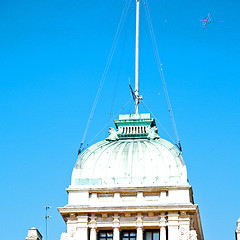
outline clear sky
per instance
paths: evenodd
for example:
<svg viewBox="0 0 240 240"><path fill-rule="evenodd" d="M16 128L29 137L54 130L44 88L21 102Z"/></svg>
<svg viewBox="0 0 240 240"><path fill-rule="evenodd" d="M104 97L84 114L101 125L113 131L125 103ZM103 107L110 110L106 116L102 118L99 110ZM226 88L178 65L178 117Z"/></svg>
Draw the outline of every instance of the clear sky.
<svg viewBox="0 0 240 240"><path fill-rule="evenodd" d="M61 233L67 228L56 208L67 204L67 194L65 190L70 185L71 173L77 158L77 153L91 109L107 60L126 0L83 1L51 0L32 1L28 0L17 0L7 1L1 0L0 5L0 149L1 166L0 170L1 182L1 239L25 239L28 228L37 227L45 237L44 205L52 205L49 234L49 240L60 239ZM240 106L240 60L240 0L205 0L199 1L181 0L148 0L149 7L163 69L183 149L183 157L187 166L189 182L193 187L195 201L199 206L205 239L233 240L237 220L240 216L240 168L239 164ZM111 111L113 117L131 97L128 86L129 78L134 86L134 75L135 1L132 0L116 49L85 143L89 142L107 124ZM140 13L140 94L144 96L144 101L168 132L170 136L174 137L155 58L142 0ZM200 20L210 13L214 21L203 30ZM108 135L106 128L94 139L93 143L103 139ZM124 108L123 113L133 113L133 103ZM161 137L171 140L159 125L159 133ZM140 113L149 111L140 103Z"/></svg>

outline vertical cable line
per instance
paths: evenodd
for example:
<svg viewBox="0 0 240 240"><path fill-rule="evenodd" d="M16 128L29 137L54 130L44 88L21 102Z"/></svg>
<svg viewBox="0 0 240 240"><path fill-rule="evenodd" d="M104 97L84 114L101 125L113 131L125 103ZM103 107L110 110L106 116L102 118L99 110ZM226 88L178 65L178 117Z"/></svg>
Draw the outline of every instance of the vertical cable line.
<svg viewBox="0 0 240 240"><path fill-rule="evenodd" d="M113 109L117 95L117 93L121 71L123 63L123 61L125 54L126 39L128 32L128 25L129 21L127 18L125 22L126 27L123 33L122 32L123 38L123 44L121 52L119 67L117 73L115 80L115 86L113 91L113 95L110 108L108 120L108 122L111 117L113 112ZM106 134L108 134L108 131L106 131ZM107 135L106 136L107 138Z"/></svg>
<svg viewBox="0 0 240 240"><path fill-rule="evenodd" d="M86 147L100 134L109 124L118 114L119 116L119 114L122 110L126 108L126 106L130 103L132 99L128 100L126 104L122 107L121 108L107 123L95 136L96 137L94 137L90 140L86 146Z"/></svg>
<svg viewBox="0 0 240 240"><path fill-rule="evenodd" d="M126 106L131 102L131 98L129 101L128 99L128 102L122 107L121 108L107 123L93 138L86 144L84 148L82 148L82 151L89 146L90 143L104 130L109 124L122 110L126 108Z"/></svg>
<svg viewBox="0 0 240 240"><path fill-rule="evenodd" d="M78 153L79 154L81 153L81 149L85 140L88 130L94 114L99 98L105 81L110 65L116 48L118 41L123 25L124 21L125 21L126 17L131 1L132 0L126 0L126 2L118 26L114 39L110 52L108 58L100 83L98 89L90 114L85 130L83 136Z"/></svg>
<svg viewBox="0 0 240 240"><path fill-rule="evenodd" d="M147 0L145 0L144 4L149 28L151 37L153 44L155 55L157 62L157 64L161 79L164 91L164 93L168 107L168 109L170 116L173 128L177 142L177 145L181 152L181 146L177 129L174 117L173 112L171 105L169 96L163 72L158 50L155 36L151 19L148 5Z"/></svg>
<svg viewBox="0 0 240 240"><path fill-rule="evenodd" d="M158 123L162 128L171 140L174 142L173 138L171 137L167 131L163 126L159 120L158 119L153 113L143 100L142 101L142 102L144 105L156 120Z"/></svg>

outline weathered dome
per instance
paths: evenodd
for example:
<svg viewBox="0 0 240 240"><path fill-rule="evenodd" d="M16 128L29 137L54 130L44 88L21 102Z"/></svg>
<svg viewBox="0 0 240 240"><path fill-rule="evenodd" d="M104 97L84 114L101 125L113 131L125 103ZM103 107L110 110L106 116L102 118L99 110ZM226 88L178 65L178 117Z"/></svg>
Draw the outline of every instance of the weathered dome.
<svg viewBox="0 0 240 240"><path fill-rule="evenodd" d="M71 185L101 185L115 186L132 185L136 186L143 185L162 185L167 186L184 185L188 184L187 177L186 167L179 151L174 145L158 136L157 129L154 119L150 119L150 114L133 114L129 115L120 115L119 120L115 120L117 132L110 127L109 136L106 140L96 143L90 147L80 155L74 168L72 175L72 180Z"/></svg>

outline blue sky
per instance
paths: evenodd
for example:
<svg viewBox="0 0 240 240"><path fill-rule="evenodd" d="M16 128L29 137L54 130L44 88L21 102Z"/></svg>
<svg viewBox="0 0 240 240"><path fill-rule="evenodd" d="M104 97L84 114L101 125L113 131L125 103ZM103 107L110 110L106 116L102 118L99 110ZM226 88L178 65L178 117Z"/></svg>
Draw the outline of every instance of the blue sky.
<svg viewBox="0 0 240 240"><path fill-rule="evenodd" d="M70 184L71 172L77 158L77 153L98 87L103 73L125 2L121 0L89 1L44 0L40 1L0 1L0 112L1 200L1 239L25 239L28 228L35 226L45 235L44 205L52 205L49 234L49 240L60 239L60 234L67 228L56 208L67 204L67 194L65 190ZM148 0L152 20L159 52L180 138L183 146L183 157L187 166L189 182L193 187L195 202L199 205L205 239L216 239L220 240L233 239L237 220L240 216L240 193L239 189L240 175L239 157L240 113L240 70L239 66L240 44L240 2L236 0L206 1ZM134 72L135 4L133 0L124 24L118 43L85 143L89 142L108 123L110 111L114 116L130 98L128 82L134 83ZM140 10L140 92L144 96L144 101L168 132L170 136L174 137L154 54L143 4ZM200 20L207 16L210 11L214 22L203 29ZM92 142L104 139L108 133L106 128ZM133 103L124 108L123 113L133 113ZM160 126L159 131L161 137L170 140ZM140 112L147 112L146 108L140 103Z"/></svg>

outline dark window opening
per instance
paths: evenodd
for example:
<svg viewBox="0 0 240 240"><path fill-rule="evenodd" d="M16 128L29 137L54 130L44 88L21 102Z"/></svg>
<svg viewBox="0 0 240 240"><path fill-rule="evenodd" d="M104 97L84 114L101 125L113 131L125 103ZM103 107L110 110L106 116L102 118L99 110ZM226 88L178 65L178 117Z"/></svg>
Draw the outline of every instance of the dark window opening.
<svg viewBox="0 0 240 240"><path fill-rule="evenodd" d="M98 234L98 240L113 240L113 231L99 231Z"/></svg>
<svg viewBox="0 0 240 240"><path fill-rule="evenodd" d="M145 230L144 233L144 240L160 240L160 234L159 230Z"/></svg>
<svg viewBox="0 0 240 240"><path fill-rule="evenodd" d="M130 231L122 231L121 234L121 240L136 240L136 231L132 231L134 230Z"/></svg>

